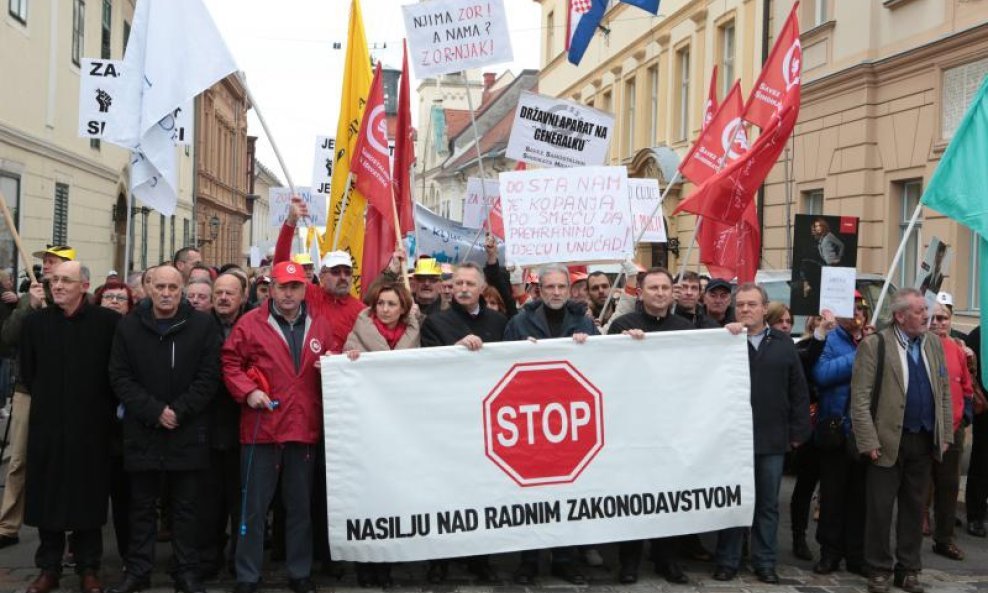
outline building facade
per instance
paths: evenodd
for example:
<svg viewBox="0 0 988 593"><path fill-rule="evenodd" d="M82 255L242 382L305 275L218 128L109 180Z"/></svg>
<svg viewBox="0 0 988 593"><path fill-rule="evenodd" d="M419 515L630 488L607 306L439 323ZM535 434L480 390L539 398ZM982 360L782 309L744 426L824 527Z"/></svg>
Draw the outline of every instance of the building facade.
<svg viewBox="0 0 988 593"><path fill-rule="evenodd" d="M253 176L253 145L247 137L247 111L250 107L243 84L235 73L204 91L196 100L195 211L194 242L201 250L206 265L221 265L227 263L247 264L243 243L245 224L250 217L248 197Z"/></svg>
<svg viewBox="0 0 988 593"><path fill-rule="evenodd" d="M263 259L267 255L268 251L274 247L278 230L271 227L270 222L270 213L269 192L271 188L278 188L284 186L277 175L255 158L254 162L251 193L248 197L250 207L251 217L245 224L243 241L243 251L249 255L249 250L251 246L257 247Z"/></svg>
<svg viewBox="0 0 988 593"><path fill-rule="evenodd" d="M787 269L792 219L798 212L860 217L859 272L886 273L903 231L952 134L988 69L988 9L983 3L960 0L885 0L881 2L847 2L835 0L804 0L799 10L803 58L801 111L789 150L783 155L757 198L763 228L761 268ZM623 3L612 3L579 68L568 63L565 52L570 22L568 0L535 0L542 5L542 65L539 92L584 103L616 115L616 128L609 162L628 165L631 176L656 176L663 187L699 132L707 90L714 65L719 68L718 96L722 98L737 78L748 93L781 24L793 5L793 0L663 0L658 17ZM944 287L953 293L959 309L973 316L978 308L975 241L967 229L925 208L893 280L900 286L911 286L925 247L934 235L951 245L955 252ZM694 215L668 216L693 186L682 182L673 186L663 205L670 237L665 265L678 266L696 224Z"/></svg>

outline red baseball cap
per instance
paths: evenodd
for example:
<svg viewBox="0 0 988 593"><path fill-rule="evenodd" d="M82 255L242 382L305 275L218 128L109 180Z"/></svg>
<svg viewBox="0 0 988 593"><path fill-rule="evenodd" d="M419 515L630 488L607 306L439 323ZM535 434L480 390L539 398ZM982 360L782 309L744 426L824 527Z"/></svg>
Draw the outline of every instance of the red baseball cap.
<svg viewBox="0 0 988 593"><path fill-rule="evenodd" d="M309 281L302 265L289 261L285 261L279 263L274 266L271 276L272 280L278 284L285 284L293 282L298 282L305 283Z"/></svg>

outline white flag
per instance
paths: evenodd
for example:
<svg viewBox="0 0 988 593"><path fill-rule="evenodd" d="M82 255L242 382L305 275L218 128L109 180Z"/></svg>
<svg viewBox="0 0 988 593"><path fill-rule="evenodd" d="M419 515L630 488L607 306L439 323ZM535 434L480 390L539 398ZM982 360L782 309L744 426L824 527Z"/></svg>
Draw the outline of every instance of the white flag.
<svg viewBox="0 0 988 593"><path fill-rule="evenodd" d="M238 68L201 0L138 0L131 33L124 59L127 75L127 89L122 101L126 107L126 124L120 127L119 133L106 139L132 150L131 191L148 206L167 216L173 214L177 200L177 171L176 144L191 143L192 132L189 126L194 97Z"/></svg>

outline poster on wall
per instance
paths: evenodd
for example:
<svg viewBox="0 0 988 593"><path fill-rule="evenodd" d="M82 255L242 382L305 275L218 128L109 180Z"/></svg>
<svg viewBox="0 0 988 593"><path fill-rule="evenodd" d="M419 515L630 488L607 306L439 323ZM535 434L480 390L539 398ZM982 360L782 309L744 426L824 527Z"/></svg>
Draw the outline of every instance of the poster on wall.
<svg viewBox="0 0 988 593"><path fill-rule="evenodd" d="M852 217L817 215L796 215L794 225L790 311L795 315L818 315L820 308L821 280L821 270L825 267L835 267L856 268L858 237L858 217Z"/></svg>

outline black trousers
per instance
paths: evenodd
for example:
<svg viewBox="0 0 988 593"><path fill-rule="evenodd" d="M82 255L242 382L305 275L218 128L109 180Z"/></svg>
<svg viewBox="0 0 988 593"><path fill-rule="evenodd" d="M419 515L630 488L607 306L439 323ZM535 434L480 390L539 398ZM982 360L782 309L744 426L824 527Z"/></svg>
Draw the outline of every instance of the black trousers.
<svg viewBox="0 0 988 593"><path fill-rule="evenodd" d="M241 519L241 503L240 448L239 446L228 449L211 449L210 469L202 473L201 503L198 507L198 543L201 567L205 573L222 569L225 563L233 560ZM231 549L226 549L229 540Z"/></svg>
<svg viewBox="0 0 988 593"><path fill-rule="evenodd" d="M796 483L792 494L790 507L791 515L792 534L805 534L808 528L810 508L814 491L820 478L820 458L819 453L812 439L795 449L793 457L796 473Z"/></svg>
<svg viewBox="0 0 988 593"><path fill-rule="evenodd" d="M849 565L864 565L865 485L868 463L862 458L852 459L844 449L819 451L820 489L820 514L816 532L816 540L820 544L822 557L836 560L845 559Z"/></svg>
<svg viewBox="0 0 988 593"><path fill-rule="evenodd" d="M552 564L560 565L565 564L575 564L577 557L577 547L567 546L569 547L560 547L549 549ZM540 556L541 549L522 550L521 555L521 564L533 564L538 565Z"/></svg>
<svg viewBox="0 0 988 593"><path fill-rule="evenodd" d="M943 455L941 462L934 461L933 466L932 479L930 486L933 492L933 504L934 526L933 537L935 543L948 544L954 543L954 526L956 515L960 476L960 460L965 444L965 427L960 427L954 434L954 442Z"/></svg>
<svg viewBox="0 0 988 593"><path fill-rule="evenodd" d="M645 540L633 540L619 543L619 560L622 570L630 570L637 571L642 559ZM667 538L655 538L650 540L651 554L651 560L655 563L656 567L660 568L671 560L675 560L677 537L669 537Z"/></svg>
<svg viewBox="0 0 988 593"><path fill-rule="evenodd" d="M197 546L198 535L196 506L200 504L199 487L202 471L140 471L130 473L131 493L131 538L126 559L127 574L139 579L148 577L153 569L157 524L156 502L162 489L162 478L167 477L167 502L170 509L174 568L173 578L199 578L199 554Z"/></svg>
<svg viewBox="0 0 988 593"><path fill-rule="evenodd" d="M110 495L112 519L119 557L126 559L131 536L130 529L130 493L129 473L124 470L123 460L122 456L112 456L110 466Z"/></svg>
<svg viewBox="0 0 988 593"><path fill-rule="evenodd" d="M99 570L103 553L102 533L100 529L73 530L72 535L73 551L76 564L75 570L79 575L88 572L95 572ZM66 545L66 531L38 529L40 542L35 557L35 563L38 568L45 572L61 575L62 569L62 561Z"/></svg>
<svg viewBox="0 0 988 593"><path fill-rule="evenodd" d="M967 521L985 521L988 508L988 411L975 416L972 428L972 442L966 489Z"/></svg>
<svg viewBox="0 0 988 593"><path fill-rule="evenodd" d="M933 461L933 437L928 432L914 433L903 432L896 462L892 467L881 467L872 463L867 467L866 483L865 559L872 572L889 574L893 571L916 572L921 571L922 517ZM896 547L894 557L890 541L894 504L897 503Z"/></svg>

